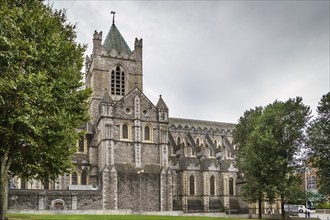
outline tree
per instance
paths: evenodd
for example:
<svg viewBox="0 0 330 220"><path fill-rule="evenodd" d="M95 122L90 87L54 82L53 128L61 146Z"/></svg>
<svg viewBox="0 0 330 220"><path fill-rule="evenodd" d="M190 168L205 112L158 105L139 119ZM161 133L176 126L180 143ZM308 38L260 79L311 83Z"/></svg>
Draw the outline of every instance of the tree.
<svg viewBox="0 0 330 220"><path fill-rule="evenodd" d="M251 109L244 112L244 115L240 118L238 123L233 132L234 143L238 145L238 155L237 160L238 166L241 171L245 173L245 177L249 180L242 188L242 195L250 202L258 202L259 212L259 218L263 217L262 216L261 207L264 189L263 184L264 180L260 177L261 173L262 164L256 150L259 146L254 143L255 139L251 138L258 124L258 121L262 113L263 109L262 107L256 107L255 109Z"/></svg>
<svg viewBox="0 0 330 220"><path fill-rule="evenodd" d="M69 171L71 164L70 156L76 149L76 143L79 137L76 128L80 127L88 119L87 106L87 100L91 92L82 87L82 76L81 71L85 47L75 42L76 36L75 25L67 23L65 11L61 10L52 10L51 6L43 4L40 0L2 0L0 6L0 132L0 219L5 219L7 203L8 179L12 176L17 175L24 178L33 178L43 180L54 179L59 175Z"/></svg>
<svg viewBox="0 0 330 220"><path fill-rule="evenodd" d="M317 168L318 183L319 191L325 194L330 195L330 92L321 98L317 108L317 113L318 113L317 117L313 120L309 126L308 131L308 135L309 139L308 141L312 154L311 153L313 167Z"/></svg>
<svg viewBox="0 0 330 220"><path fill-rule="evenodd" d="M289 193L289 188L293 185L297 185L297 178L294 174L295 166L297 165L295 156L304 142L304 129L306 124L309 119L310 109L302 103L302 99L298 97L294 99L290 99L285 102L276 101L263 108L256 108L256 110L247 112L241 118L234 132L234 141L238 146L238 165L240 169L244 171L248 181L243 188L244 194L252 201L258 199L259 205L259 218L261 218L261 199L266 198L269 202L273 202L278 196L282 201L282 211L283 209L283 202Z"/></svg>

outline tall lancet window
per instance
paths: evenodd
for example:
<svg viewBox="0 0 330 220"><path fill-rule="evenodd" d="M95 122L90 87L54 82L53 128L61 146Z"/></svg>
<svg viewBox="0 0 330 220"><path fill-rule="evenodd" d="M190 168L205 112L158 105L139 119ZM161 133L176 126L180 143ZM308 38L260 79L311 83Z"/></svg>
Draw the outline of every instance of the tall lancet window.
<svg viewBox="0 0 330 220"><path fill-rule="evenodd" d="M234 182L233 178L230 178L229 181L229 195L232 195L230 196L234 195Z"/></svg>
<svg viewBox="0 0 330 220"><path fill-rule="evenodd" d="M125 73L123 69L119 66L115 66L117 67L111 71L111 95L125 95Z"/></svg>
<svg viewBox="0 0 330 220"><path fill-rule="evenodd" d="M129 128L127 124L123 124L122 127L122 138L124 139L128 139L129 137Z"/></svg>
<svg viewBox="0 0 330 220"><path fill-rule="evenodd" d="M195 179L193 175L191 175L189 181L189 194L191 195L195 195Z"/></svg>
<svg viewBox="0 0 330 220"><path fill-rule="evenodd" d="M213 175L212 175L210 179L210 195L215 195L215 179Z"/></svg>

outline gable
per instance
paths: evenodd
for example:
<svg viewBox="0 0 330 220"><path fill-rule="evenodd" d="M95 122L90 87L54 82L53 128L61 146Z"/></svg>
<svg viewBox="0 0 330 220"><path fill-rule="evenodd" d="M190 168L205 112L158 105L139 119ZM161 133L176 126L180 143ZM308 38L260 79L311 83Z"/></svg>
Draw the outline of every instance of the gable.
<svg viewBox="0 0 330 220"><path fill-rule="evenodd" d="M157 121L157 110L154 104L137 88L131 90L128 94L118 101L114 106L114 117L116 118L129 119L127 120L134 119L139 115L139 119L143 121Z"/></svg>

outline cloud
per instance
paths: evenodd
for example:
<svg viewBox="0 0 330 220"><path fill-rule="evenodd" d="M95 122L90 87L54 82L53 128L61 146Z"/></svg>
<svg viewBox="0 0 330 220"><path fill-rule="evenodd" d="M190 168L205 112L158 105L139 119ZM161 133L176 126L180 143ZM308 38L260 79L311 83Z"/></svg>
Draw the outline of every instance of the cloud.
<svg viewBox="0 0 330 220"><path fill-rule="evenodd" d="M167 1L54 1L54 8L67 8L68 19L72 22L78 22L78 41L89 45L87 53L91 52L93 30L103 31L104 38L112 22L110 11L116 11L116 24L132 50L135 37L143 38L144 92L155 104L158 99L158 94L162 94L172 116L179 117L230 122L236 122L245 110L270 103L276 99L285 100L291 97L302 96L306 103L315 110L319 99L330 90L329 71L329 1L185 1L181 2Z"/></svg>

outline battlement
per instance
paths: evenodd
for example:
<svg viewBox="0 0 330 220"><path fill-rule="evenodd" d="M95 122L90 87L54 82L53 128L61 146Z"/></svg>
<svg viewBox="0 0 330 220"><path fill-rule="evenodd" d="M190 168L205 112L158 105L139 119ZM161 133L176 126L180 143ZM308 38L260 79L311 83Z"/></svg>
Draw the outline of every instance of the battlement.
<svg viewBox="0 0 330 220"><path fill-rule="evenodd" d="M95 30L93 36L93 40L98 40L102 41L102 31L98 32Z"/></svg>
<svg viewBox="0 0 330 220"><path fill-rule="evenodd" d="M142 37L139 41L136 37L135 39L135 47L142 47Z"/></svg>

